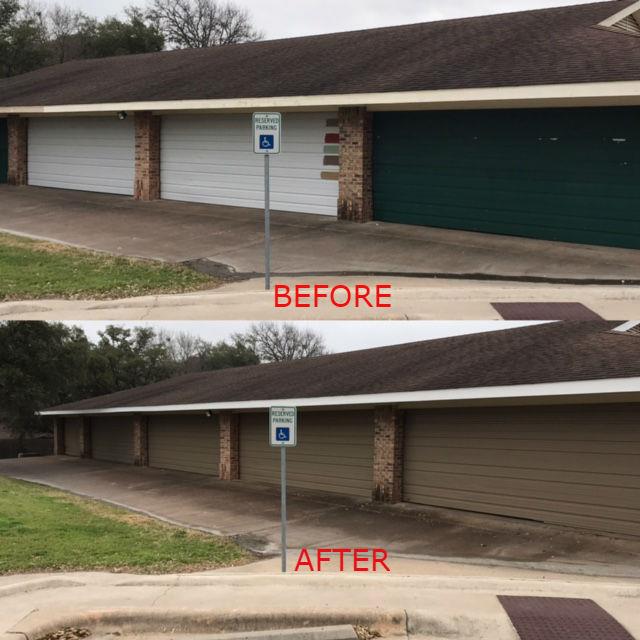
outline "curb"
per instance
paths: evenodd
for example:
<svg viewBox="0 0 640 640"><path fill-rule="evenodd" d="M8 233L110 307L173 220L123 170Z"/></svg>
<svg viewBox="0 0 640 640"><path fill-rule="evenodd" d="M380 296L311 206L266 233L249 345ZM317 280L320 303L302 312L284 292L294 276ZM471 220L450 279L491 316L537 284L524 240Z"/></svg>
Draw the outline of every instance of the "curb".
<svg viewBox="0 0 640 640"><path fill-rule="evenodd" d="M17 594L29 593L40 590L49 589L53 589L85 586L86 583L67 578L41 578L7 585L0 588L0 598L7 597ZM0 640L2 640L1 635Z"/></svg>
<svg viewBox="0 0 640 640"><path fill-rule="evenodd" d="M384 611L369 609L344 610L337 612L314 610L303 612L277 612L246 614L238 610L208 612L200 610L162 610L147 608L131 608L127 609L109 609L83 612L71 611L51 615L43 611L36 611L26 617L6 634L7 638L0 636L0 640L34 640L65 627L85 627L95 629L117 627L118 631L126 633L167 633L176 634L252 632L276 629L289 630L301 627L305 628L347 625L360 625L374 628L385 635L406 634L407 616L405 610Z"/></svg>

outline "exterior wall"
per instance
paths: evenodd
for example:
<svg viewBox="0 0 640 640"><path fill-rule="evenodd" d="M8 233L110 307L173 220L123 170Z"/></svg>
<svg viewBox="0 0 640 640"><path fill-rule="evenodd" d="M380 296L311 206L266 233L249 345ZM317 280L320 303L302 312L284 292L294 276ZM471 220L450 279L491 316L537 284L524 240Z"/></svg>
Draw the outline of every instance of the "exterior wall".
<svg viewBox="0 0 640 640"><path fill-rule="evenodd" d="M405 466L404 501L427 505L523 518L610 533L637 535L640 530L640 436L638 429L639 405L577 405L573 406L553 406L418 410L407 411L405 426Z"/></svg>
<svg viewBox="0 0 640 640"><path fill-rule="evenodd" d="M65 455L65 417L54 417L53 434L53 449L54 455Z"/></svg>
<svg viewBox="0 0 640 640"><path fill-rule="evenodd" d="M160 198L160 152L161 130L161 117L153 115L149 112L136 112L134 117L135 127L135 174L134 197L138 200L148 201Z"/></svg>
<svg viewBox="0 0 640 640"><path fill-rule="evenodd" d="M75 417L67 417L64 422L64 450L66 455L76 457L82 456L81 441L82 419Z"/></svg>
<svg viewBox="0 0 640 640"><path fill-rule="evenodd" d="M393 407L378 407L375 412L374 423L374 450L373 473L374 482L373 499L380 502L395 503L402 501L404 449L404 414Z"/></svg>
<svg viewBox="0 0 640 640"><path fill-rule="evenodd" d="M120 122L114 115L109 117L81 117L33 118L29 120L28 163L30 185L84 191L125 195L134 195L135 158L134 121L130 118Z"/></svg>
<svg viewBox="0 0 640 640"><path fill-rule="evenodd" d="M239 480L240 476L239 441L239 415L228 412L223 412L220 416L220 460L219 479L227 481Z"/></svg>
<svg viewBox="0 0 640 640"><path fill-rule="evenodd" d="M216 477L219 472L219 427L216 419L207 417L203 414L195 415L177 415L153 415L149 417L148 431L149 463L150 467L195 473Z"/></svg>
<svg viewBox="0 0 640 640"><path fill-rule="evenodd" d="M134 454L134 464L137 466L149 466L148 432L148 418L144 416L135 416L133 420Z"/></svg>
<svg viewBox="0 0 640 640"><path fill-rule="evenodd" d="M373 220L373 121L372 114L362 107L340 108L339 113L340 145L340 161L338 215L340 220L350 221L362 223Z"/></svg>
<svg viewBox="0 0 640 640"><path fill-rule="evenodd" d="M98 460L117 462L128 464L134 464L134 451L133 422L131 416L121 416L97 417L92 419L91 430L93 457Z"/></svg>
<svg viewBox="0 0 640 640"><path fill-rule="evenodd" d="M298 419L298 446L287 451L287 478L290 486L308 490L313 490L367 499L371 499L374 431L373 411L338 411L316 412L299 412ZM240 479L245 481L273 484L278 484L280 476L280 451L269 444L268 413L244 414L240 415Z"/></svg>
<svg viewBox="0 0 640 640"><path fill-rule="evenodd" d="M16 117L8 117L8 184L15 186L25 186L28 182L28 119Z"/></svg>
<svg viewBox="0 0 640 640"><path fill-rule="evenodd" d="M91 418L85 417L81 419L80 435L80 455L84 458L91 458L92 456L91 424Z"/></svg>
<svg viewBox="0 0 640 640"><path fill-rule="evenodd" d="M253 153L251 114L169 115L162 117L161 173L161 198L168 200L184 201L260 209L264 207L264 158ZM336 216L338 199L337 165L339 158L335 149L337 143L336 113L283 113L284 131L282 153L270 157L271 190L271 210ZM336 139L336 144L327 144L333 135Z"/></svg>

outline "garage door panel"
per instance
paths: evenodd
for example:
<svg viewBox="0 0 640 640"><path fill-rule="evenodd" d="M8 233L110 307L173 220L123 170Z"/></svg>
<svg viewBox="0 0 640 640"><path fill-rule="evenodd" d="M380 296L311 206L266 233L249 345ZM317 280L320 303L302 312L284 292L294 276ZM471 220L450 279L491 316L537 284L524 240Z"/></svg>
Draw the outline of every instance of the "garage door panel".
<svg viewBox="0 0 640 640"><path fill-rule="evenodd" d="M634 404L523 408L513 407L408 411L406 423L404 497L409 502L543 520L554 523L593 528L614 533L631 533L631 523L640 524L640 433L636 425L640 408Z"/></svg>
<svg viewBox="0 0 640 640"><path fill-rule="evenodd" d="M78 457L81 455L80 440L80 431L82 427L82 418L65 418L64 433L65 454L71 456Z"/></svg>
<svg viewBox="0 0 640 640"><path fill-rule="evenodd" d="M152 467L189 472L218 477L219 473L219 425L217 421L206 416L186 415L177 415L173 416L150 416L148 428L149 464Z"/></svg>
<svg viewBox="0 0 640 640"><path fill-rule="evenodd" d="M34 118L29 120L28 149L28 175L30 185L127 195L133 195L135 163L134 123L132 119L121 121L114 117L98 118Z"/></svg>
<svg viewBox="0 0 640 640"><path fill-rule="evenodd" d="M373 437L373 415L369 412L347 412L343 413L321 412L299 414L298 446L289 450L287 456L287 474L289 485L302 489L326 491L341 494L369 498L372 491ZM241 416L240 431L240 473L243 480L275 484L279 482L280 460L280 450L269 446L268 414L246 414Z"/></svg>
<svg viewBox="0 0 640 640"><path fill-rule="evenodd" d="M640 124L636 109L616 108L612 109L552 109L513 111L382 113L375 116L374 205L376 218L385 221L566 241L640 248L640 195L636 188L640 175Z"/></svg>
<svg viewBox="0 0 640 640"><path fill-rule="evenodd" d="M261 208L264 203L264 159L253 153L251 116L247 114L237 115L194 116L168 116L163 118L161 183L162 198L242 207ZM337 212L338 181L321 179L326 168L324 164L324 135L333 129L327 127L327 120L336 116L330 113L284 114L283 154L271 156L271 204L273 209L335 216Z"/></svg>
<svg viewBox="0 0 640 640"><path fill-rule="evenodd" d="M91 422L92 454L95 459L130 464L134 463L133 428L131 418L123 417L103 417L101 418L93 418Z"/></svg>

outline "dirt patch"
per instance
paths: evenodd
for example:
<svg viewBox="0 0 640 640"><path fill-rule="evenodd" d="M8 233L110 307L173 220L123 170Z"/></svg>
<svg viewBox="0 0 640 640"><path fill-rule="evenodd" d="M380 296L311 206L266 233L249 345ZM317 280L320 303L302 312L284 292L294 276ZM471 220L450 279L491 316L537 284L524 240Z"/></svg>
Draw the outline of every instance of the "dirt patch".
<svg viewBox="0 0 640 640"><path fill-rule="evenodd" d="M70 627L66 627L46 635L37 640L80 640L91 635L91 630L84 628Z"/></svg>

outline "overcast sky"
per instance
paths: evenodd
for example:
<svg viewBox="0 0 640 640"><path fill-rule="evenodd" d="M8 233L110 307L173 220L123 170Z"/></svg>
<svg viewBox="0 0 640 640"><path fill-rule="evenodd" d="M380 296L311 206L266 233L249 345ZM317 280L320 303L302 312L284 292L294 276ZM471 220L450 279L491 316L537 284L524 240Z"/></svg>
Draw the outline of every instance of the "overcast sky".
<svg viewBox="0 0 640 640"><path fill-rule="evenodd" d="M586 4L585 0L455 0L372 0L236 0L236 4L247 8L252 14L256 26L263 30L268 38L274 38L367 28L503 12L577 4ZM128 5L144 5L147 0L39 0L44 5L62 4L75 7L93 15L101 17L118 14Z"/></svg>
<svg viewBox="0 0 640 640"><path fill-rule="evenodd" d="M443 337L489 331L521 326L535 323L515 322L471 322L467 321L453 322L376 322L372 321L360 322L342 322L321 321L317 322L296 322L298 326L310 328L324 336L328 348L333 352L340 352L372 347L406 343ZM65 324L80 326L91 340L96 340L100 331L110 324L129 327L142 326L150 326L173 333L187 332L214 342L227 339L232 333L245 331L251 326L252 322L197 322L118 322L78 321Z"/></svg>

